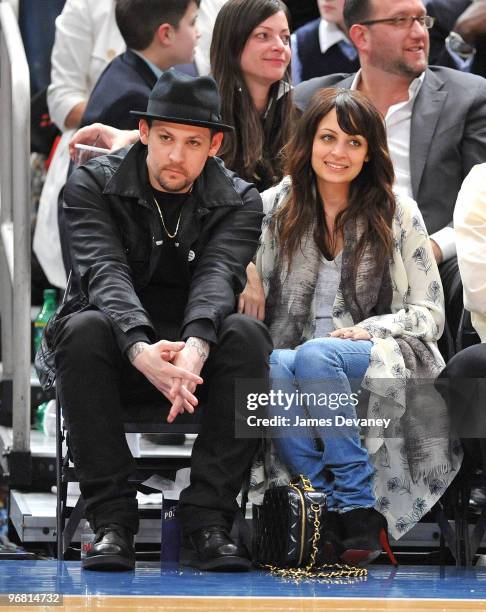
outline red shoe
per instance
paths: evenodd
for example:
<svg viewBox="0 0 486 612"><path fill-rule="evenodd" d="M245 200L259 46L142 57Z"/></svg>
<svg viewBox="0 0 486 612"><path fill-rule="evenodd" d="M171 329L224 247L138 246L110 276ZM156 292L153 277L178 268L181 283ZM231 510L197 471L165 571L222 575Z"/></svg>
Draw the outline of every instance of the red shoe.
<svg viewBox="0 0 486 612"><path fill-rule="evenodd" d="M391 563L396 566L398 565L390 546L388 538L388 530L386 518L374 508L357 508L340 515L343 534L342 546L345 549L340 558L345 564L363 566L376 559L383 550L386 552Z"/></svg>

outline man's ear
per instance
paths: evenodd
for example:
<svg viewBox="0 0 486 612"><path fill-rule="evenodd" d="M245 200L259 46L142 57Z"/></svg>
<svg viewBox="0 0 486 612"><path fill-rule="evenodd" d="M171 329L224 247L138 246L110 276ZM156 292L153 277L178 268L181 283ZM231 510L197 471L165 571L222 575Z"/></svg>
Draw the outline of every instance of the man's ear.
<svg viewBox="0 0 486 612"><path fill-rule="evenodd" d="M214 134L211 140L211 143L208 155L210 157L217 155L222 143L224 135L223 132L216 132L218 133Z"/></svg>
<svg viewBox="0 0 486 612"><path fill-rule="evenodd" d="M174 28L171 24L167 23L162 23L158 28L155 33L155 37L158 39L159 43L165 47L171 46L174 32Z"/></svg>
<svg viewBox="0 0 486 612"><path fill-rule="evenodd" d="M146 120L141 118L139 121L139 127L140 139L143 144L146 145L148 144L149 128L148 124Z"/></svg>
<svg viewBox="0 0 486 612"><path fill-rule="evenodd" d="M359 52L367 49L369 45L369 41L368 30L366 27L359 24L355 24L351 26L348 32L348 36L358 51Z"/></svg>

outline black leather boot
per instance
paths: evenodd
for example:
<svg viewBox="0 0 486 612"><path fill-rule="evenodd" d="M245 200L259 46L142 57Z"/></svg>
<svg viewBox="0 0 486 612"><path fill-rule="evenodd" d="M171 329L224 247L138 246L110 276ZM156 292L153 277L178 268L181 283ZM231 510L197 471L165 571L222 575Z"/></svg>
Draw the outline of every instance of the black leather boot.
<svg viewBox="0 0 486 612"><path fill-rule="evenodd" d="M389 544L388 537L388 530L386 518L379 512L373 508L357 508L339 515L343 532L343 539L342 543L344 550L340 557L342 562L352 565L366 565L378 557L382 550L386 552L392 565L398 565Z"/></svg>
<svg viewBox="0 0 486 612"><path fill-rule="evenodd" d="M220 571L248 571L251 567L251 562L245 548L237 544L233 541L225 528L221 526L209 526L197 530L189 534L185 541L181 550L181 556L180 560L181 564L191 566L201 570Z"/></svg>
<svg viewBox="0 0 486 612"><path fill-rule="evenodd" d="M126 571L135 569L135 560L134 537L132 533L116 523L100 527L97 531L92 549L86 554L86 558L83 561L83 568L89 570L112 571Z"/></svg>

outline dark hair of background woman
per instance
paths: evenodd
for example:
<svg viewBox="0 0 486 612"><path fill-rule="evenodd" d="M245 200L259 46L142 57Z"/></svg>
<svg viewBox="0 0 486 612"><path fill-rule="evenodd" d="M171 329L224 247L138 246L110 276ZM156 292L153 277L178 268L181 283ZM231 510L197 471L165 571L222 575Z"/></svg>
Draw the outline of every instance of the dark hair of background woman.
<svg viewBox="0 0 486 612"><path fill-rule="evenodd" d="M210 51L210 58L212 74L218 84L222 102L222 117L224 122L235 126L235 132L226 134L219 155L225 162L226 166L246 180L253 180L258 170L258 166L263 167L268 175L274 177L273 182L278 182L282 176L280 154L283 145L288 141L292 120L291 95L285 95L280 104L276 104L280 83L274 83L271 87L269 97L270 107L263 122L251 98L240 68L240 58L245 45L252 31L263 21L280 11L284 12L289 20L288 10L285 4L279 0L230 0L221 8L215 23ZM283 79L290 84L290 64Z"/></svg>
<svg viewBox="0 0 486 612"><path fill-rule="evenodd" d="M292 186L290 195L276 214L274 219L281 257L286 260L290 269L292 257L308 229L315 225L314 237L318 247L325 256L329 255L330 245L335 244L337 236L348 222L361 219L363 230L354 258L354 272L366 243L373 244L378 262L382 258L391 256L393 244L391 227L396 204L393 192L394 172L388 149L384 122L378 111L366 97L358 92L342 89L329 88L317 92L299 122L290 141L284 150L285 164L285 173L291 176ZM336 109L338 124L343 131L351 135L361 135L368 143L369 162L365 162L360 174L351 182L348 207L337 215L334 228L334 236L330 235L325 222L323 207L316 184L316 179L311 163L313 143L318 124L332 109Z"/></svg>

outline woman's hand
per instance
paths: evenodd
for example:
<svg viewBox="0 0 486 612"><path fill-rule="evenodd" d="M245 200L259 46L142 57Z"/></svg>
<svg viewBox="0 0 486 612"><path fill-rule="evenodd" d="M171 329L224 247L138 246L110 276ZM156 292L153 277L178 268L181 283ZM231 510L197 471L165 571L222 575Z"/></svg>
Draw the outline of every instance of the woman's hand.
<svg viewBox="0 0 486 612"><path fill-rule="evenodd" d="M366 330L362 328L357 326L341 328L332 332L330 335L332 337L355 340L370 340L371 336Z"/></svg>
<svg viewBox="0 0 486 612"><path fill-rule="evenodd" d="M69 143L69 154L74 161L75 153L75 144L81 144L95 146L115 151L138 141L139 137L139 130L121 130L99 123L95 123L84 127L77 131Z"/></svg>
<svg viewBox="0 0 486 612"><path fill-rule="evenodd" d="M247 283L244 290L240 295L238 301L238 313L245 314L255 318L261 321L263 321L265 317L265 296L262 284L255 265L251 261L247 267Z"/></svg>

